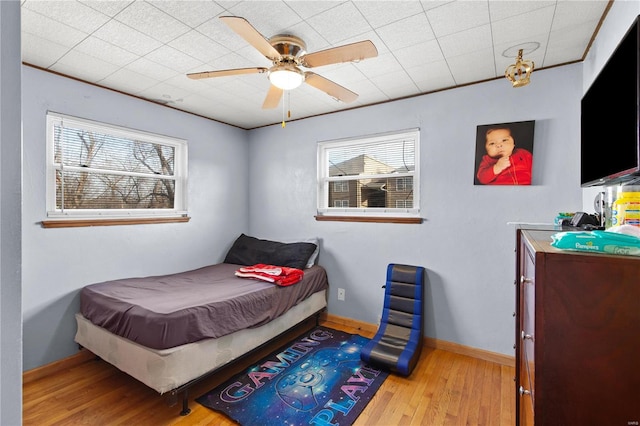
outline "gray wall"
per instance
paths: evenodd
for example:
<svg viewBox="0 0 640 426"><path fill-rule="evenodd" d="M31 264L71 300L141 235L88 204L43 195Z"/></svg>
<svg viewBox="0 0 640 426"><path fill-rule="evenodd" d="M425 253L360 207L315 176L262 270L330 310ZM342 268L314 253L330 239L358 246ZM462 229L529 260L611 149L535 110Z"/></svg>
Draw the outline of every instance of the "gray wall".
<svg viewBox="0 0 640 426"><path fill-rule="evenodd" d="M534 72L530 86L514 89L505 79L356 110L289 123L285 129L275 126L251 131L250 192L250 230L265 237L319 236L323 242L319 262L327 269L331 285L329 307L330 313L371 323L377 322L382 310L385 269L390 262L420 265L427 269L428 281L425 326L427 336L509 355L513 355L514 321L515 229L508 222L552 222L558 212L576 210L582 205L579 181L579 100L582 92L581 64ZM421 210L425 221L418 225L368 223L316 222L314 218L316 204L316 145L318 141L372 134L416 127L421 131ZM533 186L528 187L474 186L475 135L477 125L535 119ZM346 288L346 302L337 301L337 287Z"/></svg>
<svg viewBox="0 0 640 426"><path fill-rule="evenodd" d="M21 204L21 183L20 68L20 10L18 1L1 1L0 6L0 242L0 414L0 425L21 425L22 413L21 377L22 365L21 294L21 237L20 226Z"/></svg>
<svg viewBox="0 0 640 426"><path fill-rule="evenodd" d="M23 110L24 184L22 224L23 258L23 310L24 366L26 370L69 356L78 350L73 340L75 329L74 313L79 309L78 289L88 284L116 278L163 274L196 268L221 261L234 239L248 228L248 184L248 144L246 131L65 78L29 67L23 67ZM189 213L191 219L189 223L49 229L42 228L38 222L46 219L45 188L46 145L45 118L47 110L189 140Z"/></svg>

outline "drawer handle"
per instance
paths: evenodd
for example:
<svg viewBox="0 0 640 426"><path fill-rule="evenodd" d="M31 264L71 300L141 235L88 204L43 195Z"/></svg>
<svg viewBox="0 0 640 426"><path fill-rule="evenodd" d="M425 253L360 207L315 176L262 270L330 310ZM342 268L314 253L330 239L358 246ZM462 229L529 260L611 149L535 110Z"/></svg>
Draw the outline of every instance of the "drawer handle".
<svg viewBox="0 0 640 426"><path fill-rule="evenodd" d="M523 284L530 283L532 284L534 282L532 278L526 278L524 275L520 277L520 283Z"/></svg>
<svg viewBox="0 0 640 426"><path fill-rule="evenodd" d="M527 334L523 331L521 331L521 336L522 340L533 340L533 335Z"/></svg>
<svg viewBox="0 0 640 426"><path fill-rule="evenodd" d="M524 395L530 395L531 393L530 391L523 388L523 386L520 386L519 388L519 392L521 396Z"/></svg>

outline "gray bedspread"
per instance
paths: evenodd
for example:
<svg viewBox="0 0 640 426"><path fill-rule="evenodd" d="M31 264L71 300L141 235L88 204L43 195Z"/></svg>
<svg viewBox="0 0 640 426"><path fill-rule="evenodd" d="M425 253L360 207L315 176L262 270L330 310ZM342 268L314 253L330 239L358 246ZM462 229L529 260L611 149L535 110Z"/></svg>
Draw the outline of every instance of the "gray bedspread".
<svg viewBox="0 0 640 426"><path fill-rule="evenodd" d="M287 287L280 287L264 281L237 277L233 274L241 265L223 263L170 275L123 279L88 285L81 290L80 307L82 315L93 323L127 339L153 349L164 349L209 338L216 338L246 328L260 326L283 314L289 309L316 292L328 288L326 271L318 265L304 270L304 279L298 283Z"/></svg>

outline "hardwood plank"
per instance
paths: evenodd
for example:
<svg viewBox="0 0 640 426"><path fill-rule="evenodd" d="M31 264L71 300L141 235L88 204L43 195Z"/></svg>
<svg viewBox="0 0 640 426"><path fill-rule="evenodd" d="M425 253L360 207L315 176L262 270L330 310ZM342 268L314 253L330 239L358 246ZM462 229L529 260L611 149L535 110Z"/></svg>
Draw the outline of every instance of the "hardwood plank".
<svg viewBox="0 0 640 426"><path fill-rule="evenodd" d="M189 394L191 414L180 417L181 396L172 407L168 404L169 400L104 361L91 359L49 375L33 377L23 384L23 426L70 425L137 425L170 426L215 425L228 426L237 425L232 420L195 402L195 399L288 341L297 334L284 337L238 365L193 386ZM424 425L432 426L449 425L506 425L515 423L514 367L440 349L424 346L418 365L409 377L391 374L355 422L355 426ZM371 338L375 331L356 323L351 327L347 320L336 323L324 321L322 325Z"/></svg>

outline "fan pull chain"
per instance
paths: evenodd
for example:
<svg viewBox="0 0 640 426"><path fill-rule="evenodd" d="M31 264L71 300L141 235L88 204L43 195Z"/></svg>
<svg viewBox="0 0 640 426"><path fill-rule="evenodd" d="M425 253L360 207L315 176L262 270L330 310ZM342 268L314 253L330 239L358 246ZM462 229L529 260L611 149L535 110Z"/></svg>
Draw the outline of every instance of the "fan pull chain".
<svg viewBox="0 0 640 426"><path fill-rule="evenodd" d="M286 127L285 118L285 99L283 95L282 104L282 113L283 117L281 125L282 128L284 128Z"/></svg>
<svg viewBox="0 0 640 426"><path fill-rule="evenodd" d="M286 127L285 114L285 99L283 96L283 119L281 125L282 129ZM289 118L291 117L290 104L290 91L286 91L288 92L286 93L289 105L289 109L287 109L287 113L286 117Z"/></svg>

